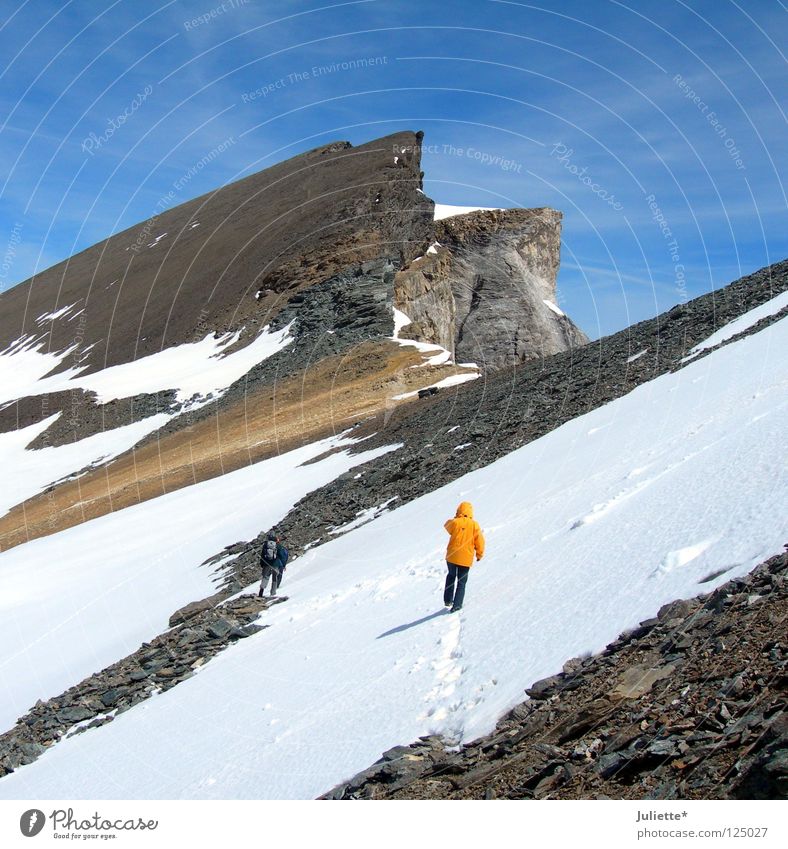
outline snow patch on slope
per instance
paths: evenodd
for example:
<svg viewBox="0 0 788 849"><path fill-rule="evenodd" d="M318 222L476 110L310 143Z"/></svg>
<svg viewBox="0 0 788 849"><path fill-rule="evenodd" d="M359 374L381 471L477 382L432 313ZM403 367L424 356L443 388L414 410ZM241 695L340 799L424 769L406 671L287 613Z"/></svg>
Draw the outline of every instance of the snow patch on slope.
<svg viewBox="0 0 788 849"><path fill-rule="evenodd" d="M435 203L434 220L441 220L446 218L465 214L477 211L495 211L501 208L448 205Z"/></svg>
<svg viewBox="0 0 788 849"><path fill-rule="evenodd" d="M411 319L399 309L394 308L394 335L389 338L403 346L414 347L422 353L430 355L423 362L414 367L448 364L452 364L452 353L440 345L399 337L402 329L412 323Z"/></svg>
<svg viewBox="0 0 788 849"><path fill-rule="evenodd" d="M76 305L75 303L63 307L50 313L45 313L37 317L36 323L40 325L48 321L55 321L67 315Z"/></svg>
<svg viewBox="0 0 788 849"><path fill-rule="evenodd" d="M554 313L560 317L565 317L565 313L553 302L547 299L543 299L543 303Z"/></svg>
<svg viewBox="0 0 788 849"><path fill-rule="evenodd" d="M745 313L722 327L705 340L692 348L689 354L681 361L685 362L693 358L703 351L711 348L748 330L760 321L777 313L788 306L788 290L755 308Z"/></svg>
<svg viewBox="0 0 788 849"><path fill-rule="evenodd" d="M218 338L210 334L200 341L174 346L130 362L110 367L88 375L81 375L85 368L78 366L48 378L43 377L62 362L73 351L73 347L59 354L41 353L42 341L35 346L32 339L21 347L0 354L0 401L78 388L96 392L99 404L143 393L153 393L175 389L178 401L186 401L196 395L202 398L219 394L255 366L292 342L288 326L273 333L266 328L248 345L230 353L224 353L239 340L240 332L225 334Z"/></svg>
<svg viewBox="0 0 788 849"><path fill-rule="evenodd" d="M412 323L412 320L403 312L395 307L393 308L394 328L393 339L400 341L399 340L399 334L403 328Z"/></svg>
<svg viewBox="0 0 788 849"><path fill-rule="evenodd" d="M472 372L474 373L457 374L446 377L437 382L428 385L422 388L435 388L440 389L458 385L476 379L481 376L479 372ZM392 400L401 400L417 396L420 390L417 390L393 396Z"/></svg>
<svg viewBox="0 0 788 849"><path fill-rule="evenodd" d="M134 423L99 433L76 442L56 447L50 446L30 451L25 447L61 417L59 412L40 422L18 430L0 434L0 466L3 470L3 486L0 492L0 516L5 515L12 507L41 492L49 485L99 463L107 462L128 450L150 433L163 426L172 417L166 414L157 414Z"/></svg>

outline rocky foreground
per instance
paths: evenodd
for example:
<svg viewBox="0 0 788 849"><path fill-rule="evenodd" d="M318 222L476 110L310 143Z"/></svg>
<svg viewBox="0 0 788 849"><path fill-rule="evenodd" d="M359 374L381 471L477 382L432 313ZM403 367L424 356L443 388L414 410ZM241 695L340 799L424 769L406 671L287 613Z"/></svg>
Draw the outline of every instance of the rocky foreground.
<svg viewBox="0 0 788 849"><path fill-rule="evenodd" d="M526 692L529 698L503 717L492 734L457 748L446 748L440 738L430 737L389 750L372 766L322 797L330 799L619 799L788 799L788 556L784 553L767 560L746 577L729 581L710 594L666 604L655 617L619 637L599 655L567 661L562 672L532 685Z"/></svg>

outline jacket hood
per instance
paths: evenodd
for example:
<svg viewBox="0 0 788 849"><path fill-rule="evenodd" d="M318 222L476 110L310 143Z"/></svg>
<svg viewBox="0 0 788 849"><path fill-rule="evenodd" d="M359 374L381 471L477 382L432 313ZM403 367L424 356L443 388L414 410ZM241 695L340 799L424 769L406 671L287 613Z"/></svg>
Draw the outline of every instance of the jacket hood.
<svg viewBox="0 0 788 849"><path fill-rule="evenodd" d="M471 502L463 502L459 504L456 513L457 518L464 516L468 518L473 518L473 508Z"/></svg>

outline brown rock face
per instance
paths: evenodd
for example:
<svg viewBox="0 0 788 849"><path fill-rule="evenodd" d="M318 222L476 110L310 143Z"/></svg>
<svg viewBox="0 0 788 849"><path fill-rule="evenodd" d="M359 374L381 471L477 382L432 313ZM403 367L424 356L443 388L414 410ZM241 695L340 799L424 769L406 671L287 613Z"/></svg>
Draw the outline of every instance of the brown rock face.
<svg viewBox="0 0 788 849"><path fill-rule="evenodd" d="M433 230L433 202L418 190L421 185L419 133L401 132L353 148L347 141L323 146L180 205L177 186L160 200L151 218L94 246L0 294L0 350L26 334L44 343L43 350L62 351L76 343L79 350L61 366L72 366L81 352L93 346L82 362L91 371L140 358L173 345L195 341L211 332L245 327L252 334L269 319L292 294L356 263L389 255L403 265L426 249ZM80 322L35 320L71 304L80 313Z"/></svg>
<svg viewBox="0 0 788 849"><path fill-rule="evenodd" d="M412 320L401 332L400 337L437 343L450 351L454 351L456 305L449 277L451 258L449 251L441 250L436 254L428 254L414 261L404 270L396 274L394 288L394 304Z"/></svg>
<svg viewBox="0 0 788 849"><path fill-rule="evenodd" d="M435 236L439 245L398 273L395 283L395 305L413 320L401 335L442 345L453 352L458 362L474 361L487 371L511 366L528 359L547 356L588 342L586 335L555 307L557 274L560 260L561 213L549 208L479 211L445 219L435 223Z"/></svg>

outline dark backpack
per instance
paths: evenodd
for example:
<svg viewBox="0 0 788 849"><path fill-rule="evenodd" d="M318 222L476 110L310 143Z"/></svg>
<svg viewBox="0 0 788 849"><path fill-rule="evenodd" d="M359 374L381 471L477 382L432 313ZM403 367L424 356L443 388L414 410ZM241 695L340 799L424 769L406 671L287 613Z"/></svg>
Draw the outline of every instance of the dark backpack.
<svg viewBox="0 0 788 849"><path fill-rule="evenodd" d="M271 565L277 558L277 548L278 548L276 540L266 540L263 546L262 553L262 559Z"/></svg>
<svg viewBox="0 0 788 849"><path fill-rule="evenodd" d="M289 552L284 546L280 545L279 548L279 559L281 563L283 570L288 562L289 556Z"/></svg>

